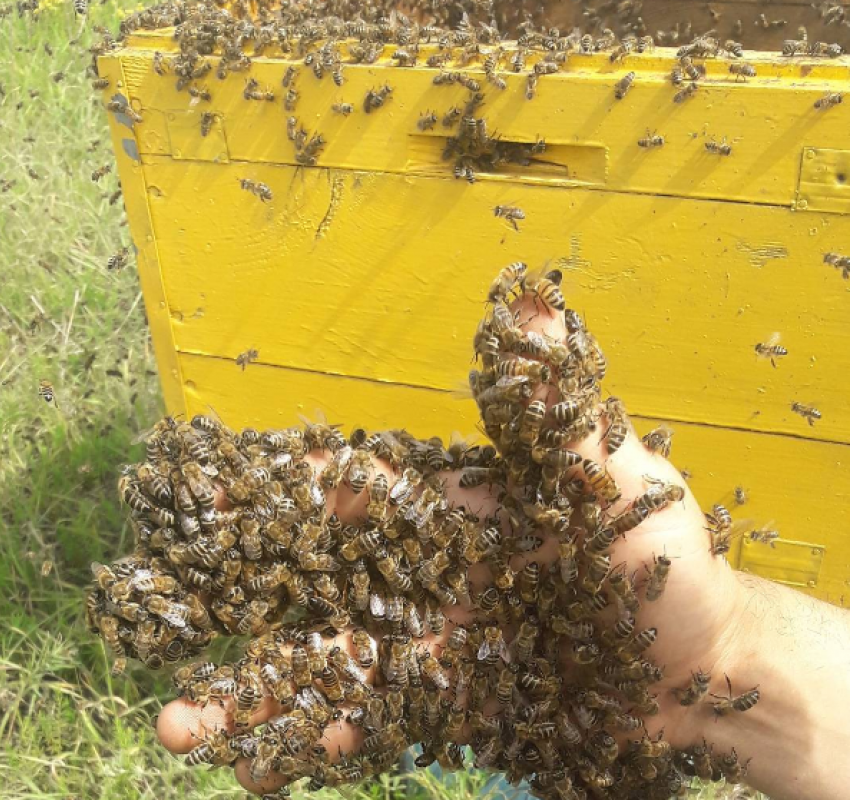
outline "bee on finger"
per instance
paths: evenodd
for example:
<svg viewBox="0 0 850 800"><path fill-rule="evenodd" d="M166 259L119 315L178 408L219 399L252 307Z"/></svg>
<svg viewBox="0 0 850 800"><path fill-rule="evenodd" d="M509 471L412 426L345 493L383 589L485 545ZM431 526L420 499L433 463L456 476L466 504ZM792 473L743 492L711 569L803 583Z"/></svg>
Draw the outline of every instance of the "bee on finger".
<svg viewBox="0 0 850 800"><path fill-rule="evenodd" d="M753 708L759 701L761 695L757 686L737 696L733 696L731 681L728 676L725 676L729 694L728 697L724 697L712 694L711 697L715 698L717 702L712 703L714 713L717 717L724 716L733 712L742 713Z"/></svg>

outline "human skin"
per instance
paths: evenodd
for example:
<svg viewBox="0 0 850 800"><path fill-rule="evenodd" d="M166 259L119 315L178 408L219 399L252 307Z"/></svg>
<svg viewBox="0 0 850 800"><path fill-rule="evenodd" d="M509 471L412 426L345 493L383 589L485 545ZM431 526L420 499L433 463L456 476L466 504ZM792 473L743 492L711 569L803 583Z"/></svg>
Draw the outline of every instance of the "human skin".
<svg viewBox="0 0 850 800"><path fill-rule="evenodd" d="M652 604L644 599L636 620L639 628L656 627L659 636L647 654L665 670L663 680L652 687L661 709L657 715L645 718L649 735L662 734L675 747L684 748L707 741L718 752L728 753L733 747L742 762L750 760L746 782L777 800L836 800L847 797L850 775L850 614L780 586L734 572L722 557L712 556L705 518L680 473L666 459L649 451L632 430L616 454L606 454L604 420L590 436L570 447L606 467L623 492L611 513L622 511L647 489L647 477L683 486L685 499L651 515L646 521L616 541L611 549L611 565L622 565L642 583L657 556L664 554L673 562L664 595ZM185 753L196 746L204 731L233 725L229 707L212 704L202 708L182 698L168 704L158 718L157 732L164 746L174 753ZM727 696L727 675L736 695L758 685L761 701L749 711L719 717L713 712L712 698L691 707L680 706L672 690L687 686L697 668L711 675L710 693ZM448 501L483 515L498 513L497 488L460 489L457 474L445 474ZM566 335L562 316L526 300L517 305L521 327L561 339ZM355 496L344 482L328 499L328 513L335 512L345 524L364 519L367 492ZM327 728L323 742L329 754L356 751L362 738L360 729L342 721ZM250 780L248 760L240 759L235 766L236 779L249 791L260 793L275 790L283 781L272 774L260 786ZM474 610L457 606L443 609L448 620L460 623L471 620ZM266 698L251 722L259 725L280 710L274 702ZM487 567L475 564L469 578L475 589L487 584ZM551 542L531 557L544 563L558 555ZM449 623L441 638L426 637L420 645L439 648L453 627ZM387 462L375 461L374 467L388 476L391 484L397 477ZM544 386L540 395L550 405L558 400L556 389ZM334 642L353 651L349 633L343 633ZM313 452L309 457L318 468L326 460L326 454ZM520 569L525 557L514 557L512 568Z"/></svg>

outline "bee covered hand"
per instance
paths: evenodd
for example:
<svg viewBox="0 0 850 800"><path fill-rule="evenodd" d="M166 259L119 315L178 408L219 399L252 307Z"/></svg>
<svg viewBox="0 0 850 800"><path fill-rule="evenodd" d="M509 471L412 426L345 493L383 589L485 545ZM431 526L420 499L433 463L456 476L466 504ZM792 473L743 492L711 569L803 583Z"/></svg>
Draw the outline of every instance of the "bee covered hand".
<svg viewBox="0 0 850 800"><path fill-rule="evenodd" d="M640 651L643 665L656 665L649 691L624 698L618 724L611 727L621 745L661 734L674 748L691 748L719 731L708 692L724 694L726 672L735 679L741 643L735 625L741 613L742 587L725 560L713 555L705 518L679 472L669 462L646 447L628 424L621 432L612 427L618 406L608 403L594 415L595 425L580 442L570 442L568 448L583 459L573 475L596 493L607 491L605 474L617 484L619 497L605 511L606 531L619 516L622 531L608 547L600 547L602 569L616 577L619 599L610 605L611 637L617 620L615 605L619 607L631 653ZM439 630L443 615L446 621L441 632L411 638L427 691L377 686L378 672L361 659L365 691L327 711L306 708L308 714L318 714L323 727L308 743L322 746L329 762L321 769L325 782L332 783L338 769L381 771L395 758L394 717L406 705L399 742L418 739L409 729L421 724L414 710L453 734L451 738L464 743L477 736L489 717L506 708L523 724L522 709L515 709L509 661L524 633L534 634L535 618L487 627L476 624L489 587L499 577L485 560L469 567L467 592L460 586L458 604L431 610L430 623ZM167 705L158 719L158 732L164 745L174 753L194 752L216 729L234 730L237 698L201 704L182 698ZM234 762L238 780L252 792L268 792L292 780L295 775L267 771L254 750L259 741L248 734L252 726L270 722L285 728L290 718L276 699L266 696L248 720L239 750L219 755L223 761ZM463 487L456 471L444 474L448 502L473 516L501 521L501 535L510 536L512 499L522 494L515 485ZM511 579L531 591L536 570L569 570L570 545L592 553L587 541L566 542L541 525L542 541L538 549L524 553L524 544L510 560ZM561 342L568 336L564 317L527 294L514 308L520 328ZM369 491L355 495L345 482L327 495L328 513L336 513L343 524L364 520ZM580 635L574 646L562 649L559 671L565 685L594 658L593 646L580 645ZM343 660L361 657L352 629L324 641L325 658L333 648L345 681ZM561 737L582 736L575 724L595 711L577 694L572 700L573 718L559 717ZM474 663L491 658L502 665L500 679L476 683ZM540 401L549 409L564 400L556 386L541 383L529 402ZM460 636L474 640L472 664L452 656L452 647ZM371 466L392 485L399 477L388 462L376 458ZM280 641L285 663L292 664L293 641ZM339 758L365 749L366 757L356 763ZM318 470L327 459L326 454L314 453L309 457ZM622 444L611 455L609 442L622 432ZM479 753L476 763L481 767L498 763ZM458 754L443 750L433 756L449 761ZM570 624L570 609L549 609L561 613L565 625ZM711 678L694 684L693 677L698 671ZM364 743L364 738L383 731L383 738ZM378 660L391 659L392 642ZM613 686L626 675L606 677ZM633 729L642 717L647 731ZM749 755L745 747L738 749L741 760ZM440 694L439 689L447 681L452 688ZM313 673L319 687L320 668ZM465 685L457 690L458 676Z"/></svg>

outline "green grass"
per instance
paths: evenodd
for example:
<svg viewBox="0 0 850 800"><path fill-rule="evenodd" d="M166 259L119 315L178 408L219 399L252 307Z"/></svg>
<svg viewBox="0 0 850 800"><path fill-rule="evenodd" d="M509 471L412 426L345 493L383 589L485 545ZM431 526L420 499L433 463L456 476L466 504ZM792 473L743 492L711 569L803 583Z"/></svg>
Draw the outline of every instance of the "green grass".
<svg viewBox="0 0 850 800"><path fill-rule="evenodd" d="M116 496L115 481L119 466L141 455L133 440L161 414L162 407L137 276L131 267L115 274L105 270L108 257L130 241L120 203L110 207L107 199L118 185L114 174L96 184L90 180L91 171L112 161L105 116L84 75L94 23L115 29L121 11L114 1L93 6L83 30L67 1L44 8L37 22L12 12L0 24L0 179L17 182L0 196L0 800L32 798L103 800L231 797L240 794L227 770L189 770L155 744L152 719L169 695L167 683L132 665L126 677L112 678L104 648L82 626L82 602L91 560L109 560L130 550L131 538ZM383 800L403 794L444 800L501 799L499 790L484 790L485 776L471 773L441 781L425 773L408 779L386 776L352 793L362 800ZM56 390L56 407L38 397L39 380L49 380Z"/></svg>

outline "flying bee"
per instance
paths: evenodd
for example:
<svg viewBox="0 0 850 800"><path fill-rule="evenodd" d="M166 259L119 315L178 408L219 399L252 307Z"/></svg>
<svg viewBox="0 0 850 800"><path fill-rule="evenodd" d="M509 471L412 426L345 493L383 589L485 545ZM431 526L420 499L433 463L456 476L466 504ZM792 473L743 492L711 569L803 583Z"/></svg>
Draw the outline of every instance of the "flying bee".
<svg viewBox="0 0 850 800"><path fill-rule="evenodd" d="M102 90L108 88L110 84L110 79L105 77L101 77L93 80L91 85L94 90Z"/></svg>
<svg viewBox="0 0 850 800"><path fill-rule="evenodd" d="M828 93L814 102L814 108L818 110L824 110L835 106L841 103L843 98L842 93Z"/></svg>
<svg viewBox="0 0 850 800"><path fill-rule="evenodd" d="M265 183L252 181L252 179L243 178L239 180L240 188L253 194L259 198L263 202L269 201L273 199L273 194L270 188Z"/></svg>
<svg viewBox="0 0 850 800"><path fill-rule="evenodd" d="M121 269L129 263L129 255L130 251L129 247L124 247L119 251L111 255L107 261L107 270L112 271L116 271Z"/></svg>
<svg viewBox="0 0 850 800"><path fill-rule="evenodd" d="M615 84L614 90L615 98L618 99L623 99L630 89L635 79L636 75L635 71L630 71L622 79Z"/></svg>
<svg viewBox="0 0 850 800"><path fill-rule="evenodd" d="M516 231L520 231L517 222L525 219L525 212L520 208L513 206L507 206L497 205L494 210L494 215L498 218L504 219L512 225Z"/></svg>
<svg viewBox="0 0 850 800"><path fill-rule="evenodd" d="M750 541L769 545L770 547L775 548L775 542L780 536L779 531L766 526L761 528L752 530L747 533L747 537Z"/></svg>
<svg viewBox="0 0 850 800"><path fill-rule="evenodd" d="M332 105L332 112L345 116L350 115L354 110L353 104L340 102Z"/></svg>
<svg viewBox="0 0 850 800"><path fill-rule="evenodd" d="M55 391L53 386L50 381L43 379L39 381L38 394L47 404L52 404L58 408L58 404L56 402Z"/></svg>
<svg viewBox="0 0 850 800"><path fill-rule="evenodd" d="M91 180L94 182L98 182L112 171L112 165L108 164L98 168L91 173Z"/></svg>
<svg viewBox="0 0 850 800"><path fill-rule="evenodd" d="M725 156L731 155L732 149L732 145L727 143L725 136L722 141L718 142L713 139L705 142L705 148L707 152L718 155Z"/></svg>
<svg viewBox="0 0 850 800"><path fill-rule="evenodd" d="M683 102L694 95L698 89L698 83L692 82L678 91L673 98L673 102L678 104Z"/></svg>
<svg viewBox="0 0 850 800"><path fill-rule="evenodd" d="M815 421L822 419L822 413L815 407L811 405L806 405L795 401L791 405L791 411L805 418L810 426L814 426Z"/></svg>
<svg viewBox="0 0 850 800"><path fill-rule="evenodd" d="M672 562L665 554L661 556L653 558L654 564L652 569L646 568L650 575L648 583L646 587L646 598L648 602L653 602L659 599L662 595L666 587Z"/></svg>
<svg viewBox="0 0 850 800"><path fill-rule="evenodd" d="M727 674L725 677L729 693L729 697L723 697L713 694L710 695L718 701L712 704L714 713L717 717L726 715L733 712L738 712L742 713L752 708L759 702L760 694L758 687L755 687L737 696L733 696L731 681Z"/></svg>
<svg viewBox="0 0 850 800"><path fill-rule="evenodd" d="M729 73L736 75L736 81L742 78L746 80L747 78L756 77L757 72L753 65L746 63L734 63L729 65Z"/></svg>
<svg viewBox="0 0 850 800"><path fill-rule="evenodd" d="M648 128L644 138L639 139L637 143L639 147L650 149L660 147L664 145L665 141L664 137L655 133L650 133Z"/></svg>
<svg viewBox="0 0 850 800"><path fill-rule="evenodd" d="M773 367L776 367L776 359L788 355L787 349L779 344L780 338L780 334L777 332L772 334L770 338L765 342L755 344L755 353L760 357L769 359Z"/></svg>
<svg viewBox="0 0 850 800"><path fill-rule="evenodd" d="M662 425L652 430L642 437L642 442L651 452L660 454L663 458L669 458L672 445L673 430L668 426Z"/></svg>
<svg viewBox="0 0 850 800"><path fill-rule="evenodd" d="M702 672L699 668L696 673L692 673L692 679L689 685L684 688L674 688L672 691L682 706L690 706L702 701L708 691L711 678L710 674Z"/></svg>

